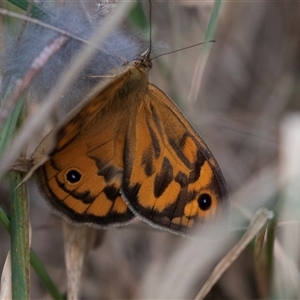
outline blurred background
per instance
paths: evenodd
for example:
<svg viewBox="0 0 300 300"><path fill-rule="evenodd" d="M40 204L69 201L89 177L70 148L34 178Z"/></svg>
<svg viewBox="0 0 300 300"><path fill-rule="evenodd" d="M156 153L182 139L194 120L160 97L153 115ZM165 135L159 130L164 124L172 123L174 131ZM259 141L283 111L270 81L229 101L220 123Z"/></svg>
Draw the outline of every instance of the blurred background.
<svg viewBox="0 0 300 300"><path fill-rule="evenodd" d="M224 240L221 247L215 241L194 241L155 229L137 220L128 226L95 232L95 245L86 259L81 282L81 299L193 299L217 263L241 237L248 225L251 217L258 208L266 207L276 212L276 239L271 243L275 254L269 253L267 259L271 261L270 274L265 284L255 269L255 256L253 243L249 246L224 274L205 299L299 299L299 228L300 210L299 196L300 138L299 103L300 3L287 1L276 2L264 1L255 2L241 1L153 1L152 3L152 40L156 54L177 50L197 43L214 39L216 42L166 55L153 60L153 68L150 72L150 80L168 94L178 105L212 151L222 170L231 195L232 207L230 234ZM32 230L32 245L62 293L66 293L66 277L64 261L63 226L61 217L57 216L40 196L32 179L30 186L30 215ZM149 35L149 1L141 1L126 20L127 26L134 27L133 32L140 32L145 42L140 42L144 51ZM31 280L31 299L50 299L33 270ZM9 235L0 225L0 266L2 269L9 247ZM9 213L9 201L6 180L1 185L0 205ZM207 263L205 255L219 247L219 252ZM98 6L89 1L87 9L91 12ZM6 16L2 16L1 29L8 25ZM14 10L14 6L1 2L1 6Z"/></svg>

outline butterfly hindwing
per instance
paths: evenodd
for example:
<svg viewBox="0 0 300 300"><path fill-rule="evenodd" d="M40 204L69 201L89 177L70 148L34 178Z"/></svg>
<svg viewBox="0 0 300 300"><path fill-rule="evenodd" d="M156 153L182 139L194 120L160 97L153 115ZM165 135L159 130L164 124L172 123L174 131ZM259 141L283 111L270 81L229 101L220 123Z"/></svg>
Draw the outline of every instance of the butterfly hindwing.
<svg viewBox="0 0 300 300"><path fill-rule="evenodd" d="M165 94L154 85L149 85L136 116L131 115L131 120L127 135L124 160L125 165L122 189L125 199L132 210L138 215L153 225L160 226L175 232L185 232L196 224L210 217L218 215L221 210L222 202L226 201L227 191L223 177L219 168L211 153L203 141L186 120L177 108Z"/></svg>

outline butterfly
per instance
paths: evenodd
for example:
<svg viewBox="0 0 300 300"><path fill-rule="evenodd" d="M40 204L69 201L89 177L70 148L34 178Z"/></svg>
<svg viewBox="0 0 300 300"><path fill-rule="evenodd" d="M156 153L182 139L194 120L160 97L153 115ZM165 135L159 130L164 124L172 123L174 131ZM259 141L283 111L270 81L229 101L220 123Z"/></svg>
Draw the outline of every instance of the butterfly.
<svg viewBox="0 0 300 300"><path fill-rule="evenodd" d="M126 224L136 216L152 225L178 234L189 235L189 231L205 221L221 215L228 203L228 192L224 178L214 157L204 142L169 97L156 86L148 82L148 72L152 68L148 50L140 58L112 71L115 76L99 84L89 96L76 107L45 137L32 156L32 164L36 170L38 185L41 192L56 211L75 223L89 224L103 229L112 226Z"/></svg>

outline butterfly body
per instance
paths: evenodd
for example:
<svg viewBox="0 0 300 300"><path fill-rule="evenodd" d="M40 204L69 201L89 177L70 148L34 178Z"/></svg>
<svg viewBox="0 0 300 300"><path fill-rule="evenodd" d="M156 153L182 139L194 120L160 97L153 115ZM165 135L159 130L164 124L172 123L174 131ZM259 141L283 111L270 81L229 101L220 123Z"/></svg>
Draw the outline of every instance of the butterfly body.
<svg viewBox="0 0 300 300"><path fill-rule="evenodd" d="M44 140L33 155L33 164L37 170L40 189L55 209L74 222L92 224L101 228L127 223L136 215L153 225L164 228L176 233L185 233L198 223L220 214L223 206L227 203L227 188L222 174L214 158L204 142L184 117L174 103L156 86L148 82L148 72L152 64L147 57L127 64L116 71L116 78L111 79L95 89L93 93L67 116Z"/></svg>

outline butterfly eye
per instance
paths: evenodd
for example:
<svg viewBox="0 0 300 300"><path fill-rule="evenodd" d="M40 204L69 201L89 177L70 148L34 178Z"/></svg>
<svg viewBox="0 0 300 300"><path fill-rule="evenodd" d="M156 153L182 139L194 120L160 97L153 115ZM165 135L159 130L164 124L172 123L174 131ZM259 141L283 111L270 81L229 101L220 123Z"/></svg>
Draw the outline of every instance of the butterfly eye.
<svg viewBox="0 0 300 300"><path fill-rule="evenodd" d="M66 178L68 182L72 184L76 183L80 181L82 177L81 173L77 170L76 169L73 169L69 170L66 174Z"/></svg>
<svg viewBox="0 0 300 300"><path fill-rule="evenodd" d="M198 203L199 207L202 211L206 211L206 210L210 209L210 208L212 204L212 200L210 195L206 193L202 194L201 194L198 199Z"/></svg>

